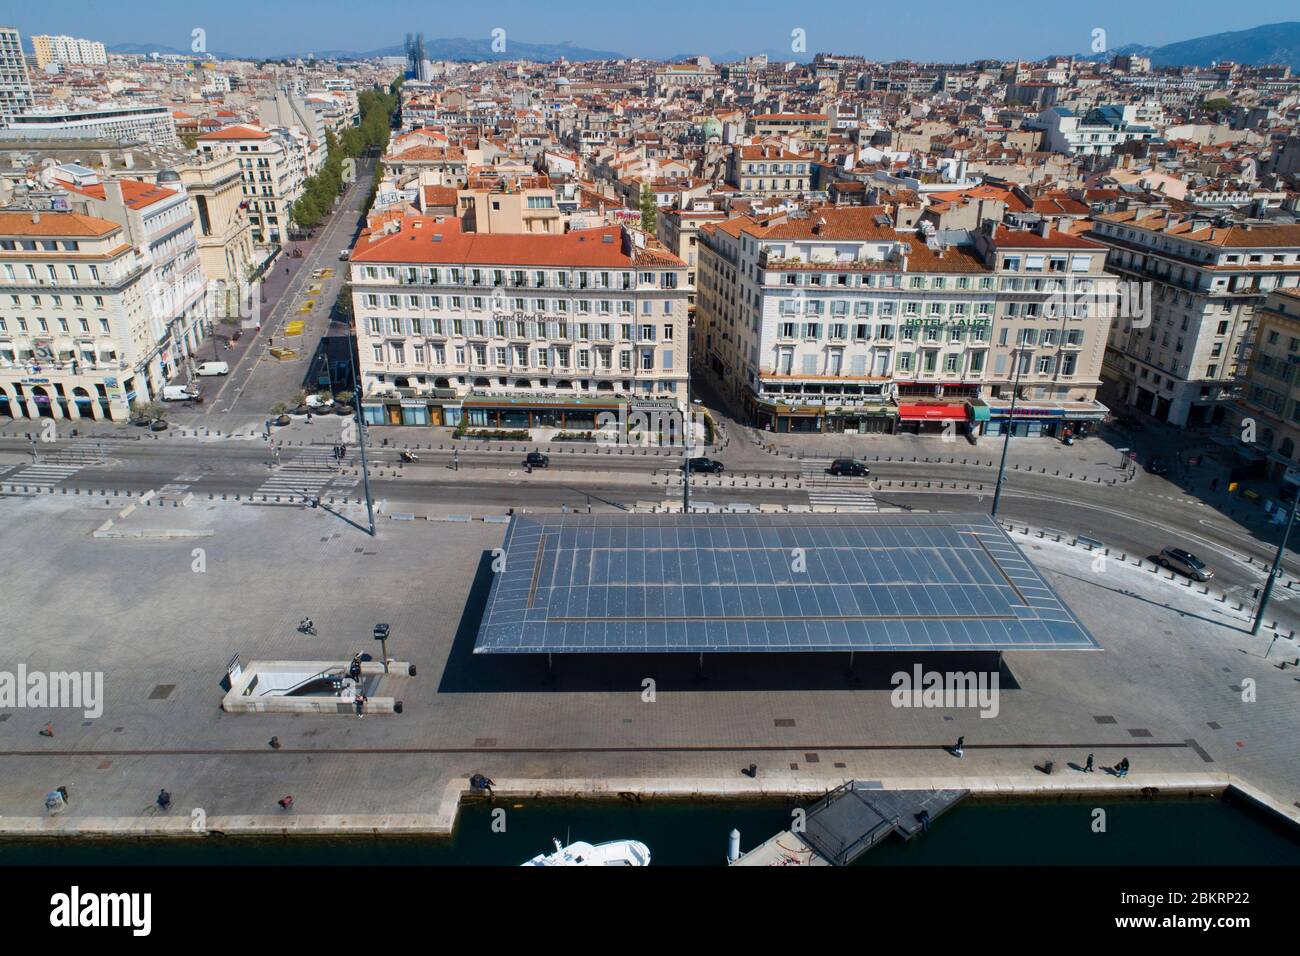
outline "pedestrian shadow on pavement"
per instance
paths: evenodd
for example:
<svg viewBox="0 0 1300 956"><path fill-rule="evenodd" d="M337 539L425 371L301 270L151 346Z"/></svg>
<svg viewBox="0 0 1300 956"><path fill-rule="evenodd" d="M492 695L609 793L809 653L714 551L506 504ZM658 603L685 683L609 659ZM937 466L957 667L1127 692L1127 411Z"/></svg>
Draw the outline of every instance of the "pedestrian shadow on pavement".
<svg viewBox="0 0 1300 956"><path fill-rule="evenodd" d="M1001 655L995 652L856 652L850 669L848 652L770 653L705 652L701 669L698 652L662 653L553 654L549 669L546 653L502 654L473 654L473 650L494 575L492 552L482 554L441 675L438 693L580 692L643 693L646 678L654 679L656 691L727 692L790 690L834 691L855 690L892 691L896 685L892 677L901 671L913 676L916 665L924 672L999 673L999 690L1019 690L1018 682Z"/></svg>

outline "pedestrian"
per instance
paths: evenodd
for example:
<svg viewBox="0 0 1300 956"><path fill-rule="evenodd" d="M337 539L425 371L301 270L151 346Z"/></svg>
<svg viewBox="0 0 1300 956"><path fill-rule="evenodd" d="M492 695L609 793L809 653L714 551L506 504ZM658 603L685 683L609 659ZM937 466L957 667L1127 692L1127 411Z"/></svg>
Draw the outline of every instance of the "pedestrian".
<svg viewBox="0 0 1300 956"><path fill-rule="evenodd" d="M357 717L360 719L364 717L364 713L363 712L366 699L362 693L359 692L354 695L354 701Z"/></svg>
<svg viewBox="0 0 1300 956"><path fill-rule="evenodd" d="M294 799L292 795L287 795L278 800L278 804L283 811L287 811L293 808Z"/></svg>
<svg viewBox="0 0 1300 956"><path fill-rule="evenodd" d="M1211 492L1216 492L1218 487L1219 479L1216 477L1211 480L1210 484L1210 488Z"/></svg>
<svg viewBox="0 0 1300 956"><path fill-rule="evenodd" d="M156 799L156 803L159 808L164 811L169 809L171 802L171 795L165 789L161 789Z"/></svg>
<svg viewBox="0 0 1300 956"><path fill-rule="evenodd" d="M1129 771L1129 760L1126 756L1115 766L1116 774L1119 777L1126 777Z"/></svg>
<svg viewBox="0 0 1300 956"><path fill-rule="evenodd" d="M1094 772L1094 753L1088 753L1084 768L1084 772Z"/></svg>
<svg viewBox="0 0 1300 956"><path fill-rule="evenodd" d="M40 735L52 738L54 734L51 722L47 722L44 729L40 730Z"/></svg>
<svg viewBox="0 0 1300 956"><path fill-rule="evenodd" d="M952 750L953 756L960 758L964 756L964 736L959 736Z"/></svg>
<svg viewBox="0 0 1300 956"><path fill-rule="evenodd" d="M361 673L361 663L360 654L355 654L349 665L348 672L350 678L355 681L359 680Z"/></svg>

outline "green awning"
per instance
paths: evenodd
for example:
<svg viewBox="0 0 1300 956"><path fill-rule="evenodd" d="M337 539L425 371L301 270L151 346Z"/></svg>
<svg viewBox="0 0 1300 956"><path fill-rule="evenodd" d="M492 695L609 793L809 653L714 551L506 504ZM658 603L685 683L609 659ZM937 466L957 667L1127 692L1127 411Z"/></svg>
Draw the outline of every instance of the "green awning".
<svg viewBox="0 0 1300 956"><path fill-rule="evenodd" d="M981 403L970 405L971 411L971 420L977 422L990 420L990 407Z"/></svg>

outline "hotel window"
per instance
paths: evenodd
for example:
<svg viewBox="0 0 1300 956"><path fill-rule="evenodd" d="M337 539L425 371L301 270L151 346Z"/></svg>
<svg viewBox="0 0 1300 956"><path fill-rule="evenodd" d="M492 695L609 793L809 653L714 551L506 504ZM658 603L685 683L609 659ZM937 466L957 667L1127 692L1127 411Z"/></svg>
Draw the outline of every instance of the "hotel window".
<svg viewBox="0 0 1300 956"><path fill-rule="evenodd" d="M556 366L560 368L569 368L569 348L565 347L559 347L555 349L556 362Z"/></svg>
<svg viewBox="0 0 1300 956"><path fill-rule="evenodd" d="M870 325L863 323L855 324L854 338L857 340L866 340L870 338Z"/></svg>
<svg viewBox="0 0 1300 956"><path fill-rule="evenodd" d="M586 370L590 368L590 352L586 349L580 349L577 351L578 365L578 370Z"/></svg>
<svg viewBox="0 0 1300 956"><path fill-rule="evenodd" d="M425 363L425 350L423 345L415 345L413 349L415 365L423 366Z"/></svg>
<svg viewBox="0 0 1300 956"><path fill-rule="evenodd" d="M1037 370L1039 374L1046 374L1052 372L1053 356L1043 356L1039 358L1037 365Z"/></svg>
<svg viewBox="0 0 1300 956"><path fill-rule="evenodd" d="M631 371L632 367L632 353L626 350L620 351L620 370L625 371Z"/></svg>
<svg viewBox="0 0 1300 956"><path fill-rule="evenodd" d="M464 366L466 363L466 349L462 346L457 346L454 353L455 357L455 361L458 366Z"/></svg>
<svg viewBox="0 0 1300 956"><path fill-rule="evenodd" d="M419 318L410 319L411 330L412 334L417 336L424 334L422 320Z"/></svg>
<svg viewBox="0 0 1300 956"><path fill-rule="evenodd" d="M108 334L110 330L109 320L101 318L100 321L101 332L104 334Z"/></svg>
<svg viewBox="0 0 1300 956"><path fill-rule="evenodd" d="M641 371L654 371L654 354L653 350L642 350L641 357Z"/></svg>
<svg viewBox="0 0 1300 956"><path fill-rule="evenodd" d="M944 370L948 373L954 373L959 371L960 354L950 354L945 357Z"/></svg>
<svg viewBox="0 0 1300 956"><path fill-rule="evenodd" d="M474 364L481 367L486 366L487 362L487 355L486 346L477 344L473 347Z"/></svg>
<svg viewBox="0 0 1300 956"><path fill-rule="evenodd" d="M506 367L508 363L507 354L507 349L503 347L498 347L494 349L494 363L496 367L502 368Z"/></svg>
<svg viewBox="0 0 1300 956"><path fill-rule="evenodd" d="M981 351L971 353L970 370L972 374L982 372L986 353Z"/></svg>
<svg viewBox="0 0 1300 956"><path fill-rule="evenodd" d="M374 361L380 364L384 364L384 354L383 347L380 343L373 346Z"/></svg>
<svg viewBox="0 0 1300 956"><path fill-rule="evenodd" d="M912 353L899 352L897 355L897 361L896 368L900 371L910 371L912 367Z"/></svg>

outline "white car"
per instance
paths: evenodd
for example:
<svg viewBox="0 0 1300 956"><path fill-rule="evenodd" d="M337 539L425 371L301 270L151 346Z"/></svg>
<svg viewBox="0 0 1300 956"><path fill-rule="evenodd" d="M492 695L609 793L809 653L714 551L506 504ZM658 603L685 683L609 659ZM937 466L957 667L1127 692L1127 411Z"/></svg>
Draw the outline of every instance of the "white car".
<svg viewBox="0 0 1300 956"><path fill-rule="evenodd" d="M310 408L328 407L334 403L332 397L324 397L318 394L310 394L305 398L304 405Z"/></svg>
<svg viewBox="0 0 1300 956"><path fill-rule="evenodd" d="M196 370L196 375L201 377L212 376L223 376L229 374L229 364L225 362L215 361L201 363Z"/></svg>

